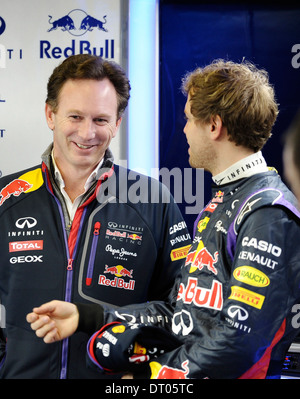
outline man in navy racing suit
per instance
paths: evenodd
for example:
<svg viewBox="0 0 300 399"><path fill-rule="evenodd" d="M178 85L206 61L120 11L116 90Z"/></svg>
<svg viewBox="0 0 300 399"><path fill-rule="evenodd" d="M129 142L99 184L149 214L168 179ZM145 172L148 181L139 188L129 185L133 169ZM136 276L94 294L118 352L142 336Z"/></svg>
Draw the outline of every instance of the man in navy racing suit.
<svg viewBox="0 0 300 399"><path fill-rule="evenodd" d="M171 378L252 379L279 378L285 354L299 330L297 310L300 299L300 250L299 246L300 216L294 196L283 183L276 171L268 168L260 150L270 136L278 111L273 89L269 83L267 74L246 61L240 64L218 60L204 68L200 68L187 75L183 86L187 99L185 110L187 121L184 130L189 146L189 161L192 167L204 168L213 175L212 198L195 221L193 243L168 301L164 303L159 301L116 309L105 307L86 307L54 301L34 310L27 318L37 335L47 342L56 341L78 329L93 332L88 348L89 362L103 372L118 371L121 366L135 376L158 379ZM171 333L173 348L162 343L167 344L166 332ZM161 329L161 342L156 341L159 334L152 327ZM142 368L137 368L137 363L145 360Z"/></svg>

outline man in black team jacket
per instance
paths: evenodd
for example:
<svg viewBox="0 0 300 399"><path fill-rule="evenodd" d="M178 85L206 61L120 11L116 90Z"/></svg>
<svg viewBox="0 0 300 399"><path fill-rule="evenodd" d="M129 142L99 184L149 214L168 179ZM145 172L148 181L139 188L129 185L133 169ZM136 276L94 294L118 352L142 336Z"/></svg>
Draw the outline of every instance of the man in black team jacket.
<svg viewBox="0 0 300 399"><path fill-rule="evenodd" d="M0 344L0 378L95 378L101 375L85 368L85 355L88 335L81 332L51 348L38 340L26 321L26 315L35 305L56 298L67 301L77 301L89 303L108 303L119 306L167 297L190 243L190 237L178 208L166 188L156 180L140 175L114 164L109 147L111 140L116 134L129 98L130 85L122 69L117 65L89 55L78 55L67 59L55 69L49 80L46 104L46 116L48 125L53 132L53 143L42 156L42 164L0 179L0 294L1 308L5 313L5 327L1 321Z"/></svg>
<svg viewBox="0 0 300 399"><path fill-rule="evenodd" d="M188 96L185 109L187 121L184 130L188 141L191 166L204 168L213 175L212 198L197 218L193 243L171 294L167 302L154 301L149 303L115 309L104 306L89 307L56 301L45 304L27 316L38 337L44 337L45 342L53 342L71 334L78 329L92 334L88 347L88 362L102 371L131 371L133 376L157 378L227 378L262 379L279 377L286 352L299 330L297 310L300 299L300 214L296 207L297 201L281 180L277 172L268 168L260 150L268 139L278 112L273 90L268 81L267 73L248 63L237 64L219 60L204 68L196 70L186 77L183 87ZM137 367L137 362L143 362L143 368Z"/></svg>

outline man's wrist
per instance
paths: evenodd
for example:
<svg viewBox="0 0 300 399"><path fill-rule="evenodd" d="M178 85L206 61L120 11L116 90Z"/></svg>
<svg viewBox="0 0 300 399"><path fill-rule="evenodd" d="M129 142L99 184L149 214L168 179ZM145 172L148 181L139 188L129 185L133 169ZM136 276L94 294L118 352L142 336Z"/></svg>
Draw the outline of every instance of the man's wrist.
<svg viewBox="0 0 300 399"><path fill-rule="evenodd" d="M104 316L103 318L103 306L96 304L78 303L74 303L77 307L79 315L78 327L76 331L84 332L90 335L101 328L103 325Z"/></svg>

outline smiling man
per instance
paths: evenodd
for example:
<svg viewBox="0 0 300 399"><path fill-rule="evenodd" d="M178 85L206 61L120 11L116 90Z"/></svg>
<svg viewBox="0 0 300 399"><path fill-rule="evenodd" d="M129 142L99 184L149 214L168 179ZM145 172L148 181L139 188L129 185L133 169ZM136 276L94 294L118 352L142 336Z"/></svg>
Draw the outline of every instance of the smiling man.
<svg viewBox="0 0 300 399"><path fill-rule="evenodd" d="M0 331L0 378L96 378L101 376L87 368L85 360L88 334L79 333L50 348L37 340L25 319L26 314L37 304L57 298L67 301L102 304L123 305L166 298L174 282L175 277L181 265L181 260L190 243L188 231L177 206L167 189L157 181L115 165L109 145L118 132L129 98L130 84L123 70L116 64L91 55L77 55L68 58L55 69L49 79L45 111L47 123L53 134L53 142L42 156L42 164L0 179L0 302L6 313L6 324ZM138 179L146 190L135 197L133 187ZM157 202L151 204L151 198L155 198Z"/></svg>
<svg viewBox="0 0 300 399"><path fill-rule="evenodd" d="M111 141L116 135L122 119L117 114L117 93L112 83L106 78L100 81L90 80L68 80L64 85L59 95L59 107L56 111L47 102L46 107L46 116L49 128L53 131L53 156L56 164L62 175L65 185L65 190L72 201L85 191L85 184L89 176L98 165L100 160L103 160L105 153L108 148Z"/></svg>

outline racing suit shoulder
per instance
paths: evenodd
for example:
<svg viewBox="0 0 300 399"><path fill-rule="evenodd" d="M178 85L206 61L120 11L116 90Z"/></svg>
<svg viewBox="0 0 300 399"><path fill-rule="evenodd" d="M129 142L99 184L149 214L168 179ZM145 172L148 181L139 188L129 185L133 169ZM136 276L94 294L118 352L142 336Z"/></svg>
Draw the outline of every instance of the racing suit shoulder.
<svg viewBox="0 0 300 399"><path fill-rule="evenodd" d="M42 174L41 166L36 166L19 172L4 176L0 180L0 207L6 203L10 203L13 198L15 201L24 197L24 195L36 190L42 186L44 182Z"/></svg>
<svg viewBox="0 0 300 399"><path fill-rule="evenodd" d="M275 176L275 182L273 178L271 183L274 183L274 187L265 187L257 189L253 188L252 193L245 198L228 230L227 247L229 253L232 259L238 232L245 220L257 210L268 207L279 207L285 211L283 212L290 212L294 218L300 220L300 213L296 206L296 200L292 193L288 190L279 177Z"/></svg>

